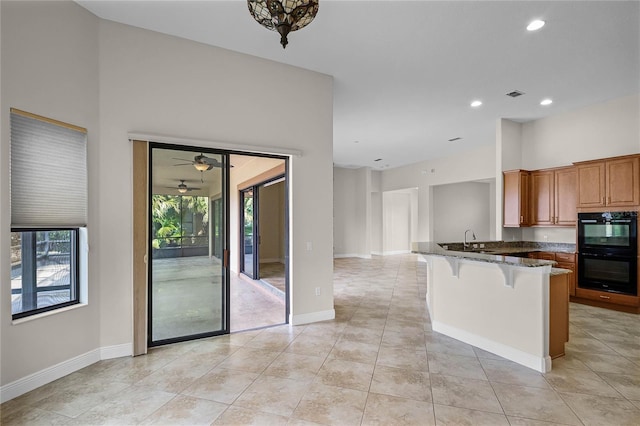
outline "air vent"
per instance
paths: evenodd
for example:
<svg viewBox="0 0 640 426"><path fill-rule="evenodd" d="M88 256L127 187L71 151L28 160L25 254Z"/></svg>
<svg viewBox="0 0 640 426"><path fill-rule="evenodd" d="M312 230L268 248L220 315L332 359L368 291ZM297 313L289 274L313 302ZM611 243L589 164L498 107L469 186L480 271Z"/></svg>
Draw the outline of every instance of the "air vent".
<svg viewBox="0 0 640 426"><path fill-rule="evenodd" d="M506 94L506 95L511 97L514 98L518 97L524 94L525 93L517 90L515 90L513 91Z"/></svg>
<svg viewBox="0 0 640 426"><path fill-rule="evenodd" d="M456 137L451 139L447 140L450 142L452 142L457 141L463 139L460 137Z"/></svg>

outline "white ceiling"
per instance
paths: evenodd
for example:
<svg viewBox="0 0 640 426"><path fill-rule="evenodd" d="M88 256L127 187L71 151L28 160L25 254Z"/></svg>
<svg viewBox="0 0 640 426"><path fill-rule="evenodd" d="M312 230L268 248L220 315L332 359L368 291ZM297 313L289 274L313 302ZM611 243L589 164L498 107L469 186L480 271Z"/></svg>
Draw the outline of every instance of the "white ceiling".
<svg viewBox="0 0 640 426"><path fill-rule="evenodd" d="M640 92L640 2L534 1L321 1L318 16L308 27L289 35L289 44L284 51L279 43L279 35L259 26L249 14L245 0L231 1L77 1L83 6L102 18L173 35L328 74L334 76L334 162L342 166L366 166L382 169L450 155L495 141L496 118L508 118L523 122ZM546 26L537 32L527 32L525 26L535 18L546 20ZM511 98L504 95L513 90L525 92L520 98ZM476 109L468 106L473 99L482 99L483 106ZM554 100L552 106L541 107L540 100L548 97ZM455 142L447 142L454 137L463 138Z"/></svg>

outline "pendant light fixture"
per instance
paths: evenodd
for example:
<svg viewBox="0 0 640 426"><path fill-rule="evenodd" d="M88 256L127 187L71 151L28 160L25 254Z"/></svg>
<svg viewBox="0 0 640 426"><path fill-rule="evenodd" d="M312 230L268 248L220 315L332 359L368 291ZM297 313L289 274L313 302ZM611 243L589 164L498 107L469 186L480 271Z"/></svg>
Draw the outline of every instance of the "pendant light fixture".
<svg viewBox="0 0 640 426"><path fill-rule="evenodd" d="M291 31L295 31L304 27L313 21L318 11L319 4L319 0L247 0L249 11L256 21L269 30L276 31L281 35L281 43L284 49L288 43L287 36Z"/></svg>

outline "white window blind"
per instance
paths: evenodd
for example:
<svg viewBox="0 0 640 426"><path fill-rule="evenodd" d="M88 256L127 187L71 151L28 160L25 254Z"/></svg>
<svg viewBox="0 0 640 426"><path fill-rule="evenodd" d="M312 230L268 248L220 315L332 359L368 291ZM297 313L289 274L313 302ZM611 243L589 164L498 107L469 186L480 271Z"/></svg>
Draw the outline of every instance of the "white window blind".
<svg viewBox="0 0 640 426"><path fill-rule="evenodd" d="M70 227L85 227L87 222L87 176L86 153L86 129L42 117L11 108L11 148L10 161L11 205L11 228Z"/></svg>

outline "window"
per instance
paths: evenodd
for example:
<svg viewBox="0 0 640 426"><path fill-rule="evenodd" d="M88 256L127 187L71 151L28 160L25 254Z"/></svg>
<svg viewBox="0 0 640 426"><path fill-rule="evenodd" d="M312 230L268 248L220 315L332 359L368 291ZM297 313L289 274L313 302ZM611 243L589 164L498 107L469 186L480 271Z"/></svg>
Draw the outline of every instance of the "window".
<svg viewBox="0 0 640 426"><path fill-rule="evenodd" d="M13 320L79 303L82 299L80 281L86 276L85 257L80 255L81 240L86 239L87 195L86 150L86 129L11 108L11 155L10 159L11 201L11 295Z"/></svg>
<svg viewBox="0 0 640 426"><path fill-rule="evenodd" d="M11 259L12 265L11 272L12 314L15 319L61 307L71 305L79 302L78 270L78 229L58 229L50 230L11 232Z"/></svg>

